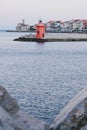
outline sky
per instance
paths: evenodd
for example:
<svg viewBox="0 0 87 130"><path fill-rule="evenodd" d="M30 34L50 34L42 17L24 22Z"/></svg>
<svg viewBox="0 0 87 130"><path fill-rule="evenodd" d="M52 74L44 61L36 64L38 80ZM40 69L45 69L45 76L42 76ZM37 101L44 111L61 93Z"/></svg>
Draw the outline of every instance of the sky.
<svg viewBox="0 0 87 130"><path fill-rule="evenodd" d="M87 0L0 0L0 29L15 29L15 28L17 24L18 23L22 22L22 19L25 19L25 22L30 25L32 25L38 23L39 19L43 19L41 20L45 23L51 20L60 20L64 21L74 19L87 19Z"/></svg>

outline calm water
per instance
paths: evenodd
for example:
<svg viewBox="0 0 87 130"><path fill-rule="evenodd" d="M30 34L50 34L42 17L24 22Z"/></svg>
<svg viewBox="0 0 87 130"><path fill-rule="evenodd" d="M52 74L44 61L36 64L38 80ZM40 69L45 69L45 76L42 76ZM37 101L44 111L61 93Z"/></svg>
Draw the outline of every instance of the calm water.
<svg viewBox="0 0 87 130"><path fill-rule="evenodd" d="M29 114L33 115L38 118L41 119L50 124L58 113L59 113L70 100L73 97L83 88L87 86L87 42L56 42L50 43L52 42L42 44L36 43L25 42L21 42L13 41L13 39L18 37L19 36L23 35L23 33L12 33L0 32L0 84L4 86L8 90L11 95L17 99L19 104L23 110L27 111Z"/></svg>

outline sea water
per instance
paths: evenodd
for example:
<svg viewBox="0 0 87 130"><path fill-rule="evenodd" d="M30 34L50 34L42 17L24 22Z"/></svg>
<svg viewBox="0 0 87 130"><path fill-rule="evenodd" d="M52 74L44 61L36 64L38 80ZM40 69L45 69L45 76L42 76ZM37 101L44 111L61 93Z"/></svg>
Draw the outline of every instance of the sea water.
<svg viewBox="0 0 87 130"><path fill-rule="evenodd" d="M20 36L25 35L25 33L4 32L0 32L0 84L4 86L12 96L16 98L21 108L21 109L34 116L50 124L51 124L53 120L61 111L64 107L70 100L72 98L81 90L85 87L87 87L87 42L48 42L44 43L28 42L24 42L12 41L16 38Z"/></svg>

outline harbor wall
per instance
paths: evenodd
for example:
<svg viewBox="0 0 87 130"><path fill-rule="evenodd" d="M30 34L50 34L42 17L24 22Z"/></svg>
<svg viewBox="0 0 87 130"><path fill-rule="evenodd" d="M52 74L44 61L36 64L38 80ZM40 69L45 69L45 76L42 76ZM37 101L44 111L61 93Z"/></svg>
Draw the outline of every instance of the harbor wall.
<svg viewBox="0 0 87 130"><path fill-rule="evenodd" d="M40 39L35 38L34 34L30 35L32 34L27 35L14 39L14 41L23 41L38 42L57 42L64 41L62 42L67 41L67 42L70 41L87 41L87 34L73 33L46 33L44 38Z"/></svg>
<svg viewBox="0 0 87 130"><path fill-rule="evenodd" d="M87 38L87 33L46 33L45 38L51 39L49 38L58 39L56 38L61 39L67 39L71 38L71 39L75 38L73 39L79 39L79 38L83 39Z"/></svg>

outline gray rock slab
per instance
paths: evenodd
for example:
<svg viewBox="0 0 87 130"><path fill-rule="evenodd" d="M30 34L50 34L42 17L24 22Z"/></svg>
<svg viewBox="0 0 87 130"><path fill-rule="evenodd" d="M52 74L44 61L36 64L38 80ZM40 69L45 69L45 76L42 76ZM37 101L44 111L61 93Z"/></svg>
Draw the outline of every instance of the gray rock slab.
<svg viewBox="0 0 87 130"><path fill-rule="evenodd" d="M81 92L76 95L70 102L62 111L54 120L50 127L51 130L85 130L87 127L87 88L84 88Z"/></svg>
<svg viewBox="0 0 87 130"><path fill-rule="evenodd" d="M6 112L1 106L0 109L0 130L13 130L15 129L11 126L12 120L11 122L11 117L8 112Z"/></svg>
<svg viewBox="0 0 87 130"><path fill-rule="evenodd" d="M28 114L20 110L21 111L18 111L14 117L14 122L13 120L14 124L14 127L16 127L22 130L48 130L49 129L48 125L44 122L38 119L28 115Z"/></svg>
<svg viewBox="0 0 87 130"><path fill-rule="evenodd" d="M13 115L14 114L19 110L19 106L16 100L9 95L9 94L4 87L0 85L0 107L1 105L3 109L4 108L8 113L9 111L9 114Z"/></svg>
<svg viewBox="0 0 87 130"><path fill-rule="evenodd" d="M49 127L48 126L46 123L38 119L28 115L28 114L20 110L20 111L17 112L13 119L14 121L13 120L14 124L14 127L20 128L22 130L48 130Z"/></svg>
<svg viewBox="0 0 87 130"><path fill-rule="evenodd" d="M9 95L9 94L3 86L0 86L0 130L48 130L49 128L49 126L44 122L31 116L24 112L20 110L20 109L16 100Z"/></svg>

